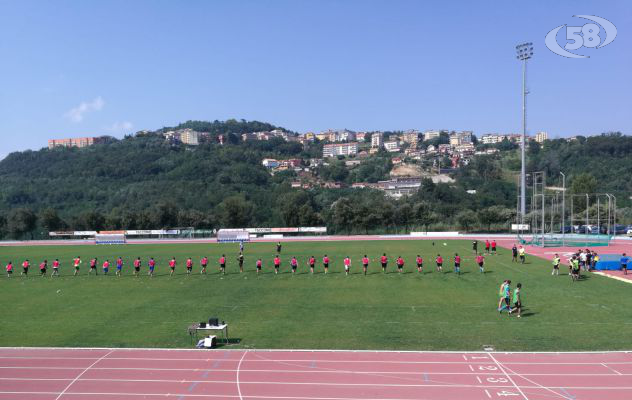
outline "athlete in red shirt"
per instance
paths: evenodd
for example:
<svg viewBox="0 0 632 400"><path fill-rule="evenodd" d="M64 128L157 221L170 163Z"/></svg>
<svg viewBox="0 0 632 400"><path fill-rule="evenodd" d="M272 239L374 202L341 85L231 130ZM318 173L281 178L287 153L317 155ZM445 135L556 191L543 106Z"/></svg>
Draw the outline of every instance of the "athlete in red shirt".
<svg viewBox="0 0 632 400"><path fill-rule="evenodd" d="M173 258L169 261L169 266L171 270L170 272L170 276L172 276L174 274L176 266L176 261L175 257L171 257Z"/></svg>
<svg viewBox="0 0 632 400"><path fill-rule="evenodd" d="M479 266L479 271L482 273L484 273L484 259L483 255L479 253L476 258L476 262Z"/></svg>
<svg viewBox="0 0 632 400"><path fill-rule="evenodd" d="M350 271L351 261L349 257L347 256L344 260L344 264L345 272L346 276L348 276Z"/></svg>
<svg viewBox="0 0 632 400"><path fill-rule="evenodd" d="M200 274L206 274L207 272L208 259L205 255L201 260L200 262L201 264L201 270Z"/></svg>
<svg viewBox="0 0 632 400"><path fill-rule="evenodd" d="M308 266L309 264L311 274L314 274L315 262L315 257L313 256L311 256L308 261Z"/></svg>
<svg viewBox="0 0 632 400"><path fill-rule="evenodd" d="M98 276L98 272L96 267L97 263L97 258L94 258L90 260L90 265L89 263L90 268L89 271L89 275L94 271L96 276L97 274Z"/></svg>
<svg viewBox="0 0 632 400"><path fill-rule="evenodd" d="M490 249L490 244L489 240L486 240L485 245L485 249L486 253L488 253L489 255Z"/></svg>
<svg viewBox="0 0 632 400"><path fill-rule="evenodd" d="M28 275L28 271L30 266L29 260L27 258L22 264L23 272L22 270L21 275Z"/></svg>
<svg viewBox="0 0 632 400"><path fill-rule="evenodd" d="M148 274L151 278L152 277L154 276L155 264L156 264L154 259L152 256L148 262L149 269ZM140 262L140 258L138 261Z"/></svg>
<svg viewBox="0 0 632 400"><path fill-rule="evenodd" d="M491 250L493 254L496 254L496 250L497 244L495 240L492 240L491 245Z"/></svg>
<svg viewBox="0 0 632 400"><path fill-rule="evenodd" d="M40 267L40 276L45 276L47 272L47 260L43 260L45 261L41 263L39 267Z"/></svg>
<svg viewBox="0 0 632 400"><path fill-rule="evenodd" d="M381 265L383 270L383 273L386 273L387 263L388 263L388 259L385 253L383 253L383 254L380 258Z"/></svg>
<svg viewBox="0 0 632 400"><path fill-rule="evenodd" d="M220 268L220 272L223 274L225 274L226 260L225 256L223 253L222 255L219 259Z"/></svg>
<svg viewBox="0 0 632 400"><path fill-rule="evenodd" d="M105 259L107 260L102 264L103 271L105 276L106 275L107 275L109 271L109 260Z"/></svg>
<svg viewBox="0 0 632 400"><path fill-rule="evenodd" d="M369 263L369 259L366 254L362 259L363 269L364 275L367 275L367 272Z"/></svg>
<svg viewBox="0 0 632 400"><path fill-rule="evenodd" d="M290 261L292 273L294 275L296 272L298 264L296 257L292 257L291 262Z"/></svg>
<svg viewBox="0 0 632 400"><path fill-rule="evenodd" d="M74 276L78 275L81 262L81 261L80 257L78 257L73 260L74 269Z"/></svg>
<svg viewBox="0 0 632 400"><path fill-rule="evenodd" d="M13 271L13 265L11 261L6 265L7 278L8 277L9 279L12 275Z"/></svg>
<svg viewBox="0 0 632 400"><path fill-rule="evenodd" d="M256 270L258 276L260 272L262 267L262 261L260 257L256 262Z"/></svg>
<svg viewBox="0 0 632 400"><path fill-rule="evenodd" d="M141 261L140 257L137 257L137 259L135 259L133 263L134 269L134 276L138 277L139 275L141 265ZM150 271L150 275L153 275L153 271ZM149 264L150 266L151 268L151 259Z"/></svg>
<svg viewBox="0 0 632 400"><path fill-rule="evenodd" d="M276 255L273 261L274 264L275 274L278 274L280 266L281 261L278 255Z"/></svg>
<svg viewBox="0 0 632 400"><path fill-rule="evenodd" d="M193 266L193 262L190 256L186 261L186 270L187 275L190 275L192 271Z"/></svg>
<svg viewBox="0 0 632 400"><path fill-rule="evenodd" d="M460 275L460 270L461 258L456 252L455 254L454 261L455 273L458 275Z"/></svg>
<svg viewBox="0 0 632 400"><path fill-rule="evenodd" d="M438 254L435 260L436 262L436 267L438 272L442 272L442 269L443 259L440 254Z"/></svg>
<svg viewBox="0 0 632 400"><path fill-rule="evenodd" d="M51 278L54 276L59 276L59 271L60 263L58 259L56 259L54 260L52 265L53 267L53 273L51 274Z"/></svg>
<svg viewBox="0 0 632 400"><path fill-rule="evenodd" d="M423 258L419 255L417 255L416 260L417 268L419 273L422 273L423 267Z"/></svg>
<svg viewBox="0 0 632 400"><path fill-rule="evenodd" d="M397 267L398 268L398 272L401 273L403 272L404 262L403 258L400 256L399 256L396 261Z"/></svg>
<svg viewBox="0 0 632 400"><path fill-rule="evenodd" d="M323 263L325 275L326 274L328 273L328 269L330 261L329 257L325 254L323 258Z"/></svg>

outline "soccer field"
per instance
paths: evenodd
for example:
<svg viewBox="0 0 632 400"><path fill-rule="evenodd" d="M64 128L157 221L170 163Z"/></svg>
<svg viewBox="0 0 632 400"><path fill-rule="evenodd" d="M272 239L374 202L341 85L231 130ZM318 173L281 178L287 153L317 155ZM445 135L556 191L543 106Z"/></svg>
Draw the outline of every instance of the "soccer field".
<svg viewBox="0 0 632 400"><path fill-rule="evenodd" d="M13 277L0 279L0 297L1 303L0 346L145 347L192 347L187 331L187 325L216 316L229 323L230 348L454 350L481 350L484 345L491 345L497 350L549 351L630 349L632 334L632 309L628 304L632 297L629 284L590 274L574 284L567 275L551 276L549 261L528 256L526 265L511 264L510 250L500 248L498 255L486 256L486 274L480 274L473 260L470 241L433 242L425 240L384 241L304 242L283 242L281 274L273 274L274 243L250 243L245 245L245 272L240 275L237 264L238 244L194 244L2 247L0 257L3 267L10 259L15 265ZM499 285L505 279L512 279L512 289L519 281L523 286L523 319L496 312ZM62 262L61 277L50 279L50 266L56 257ZM88 260L96 256L99 260L99 276L88 276ZM147 260L152 255L157 261L157 277L147 278ZM457 251L463 258L461 276L454 275L452 258ZM72 277L71 260L78 255L83 259L80 276ZM114 262L119 255L125 260L122 279L114 276ZM140 255L143 262L140 278L133 278L132 260ZM200 276L199 259L206 254L210 260L208 276ZM390 258L388 273L382 274L378 258L385 251ZM227 257L227 275L219 275L217 260L223 252ZM49 263L49 277L41 279L37 265L45 258ZM363 275L360 260L365 253L372 259L368 276ZM27 257L32 265L28 278L20 276L20 264ZM167 262L173 255L179 260L175 275L169 278ZM434 257L440 252L445 260L443 273L435 272ZM397 274L394 261L399 254L406 260L405 273ZM417 253L424 257L424 274L417 273L413 262ZM192 257L195 263L193 276L186 276L184 264L187 257ZM293 255L299 259L298 275L290 274L289 260ZM352 260L351 276L345 276L342 261L347 254ZM325 253L331 258L329 274L324 275L321 260ZM100 265L107 257L112 265L109 276L103 276ZM316 274L310 275L307 260L313 254L317 260ZM257 276L254 263L259 256L264 260L263 274Z"/></svg>

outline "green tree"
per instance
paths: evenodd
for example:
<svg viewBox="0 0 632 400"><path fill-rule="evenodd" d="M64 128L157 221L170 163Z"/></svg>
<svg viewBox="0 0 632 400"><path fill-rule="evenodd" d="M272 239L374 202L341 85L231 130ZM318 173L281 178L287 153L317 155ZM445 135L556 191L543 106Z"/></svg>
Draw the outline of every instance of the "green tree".
<svg viewBox="0 0 632 400"><path fill-rule="evenodd" d="M348 198L341 198L333 204L333 221L336 226L341 230L345 230L348 234L351 232L352 224L354 220L354 210L350 201Z"/></svg>
<svg viewBox="0 0 632 400"><path fill-rule="evenodd" d="M49 207L41 211L39 218L41 224L48 232L60 230L64 226L63 222L55 209Z"/></svg>
<svg viewBox="0 0 632 400"><path fill-rule="evenodd" d="M19 239L23 237L25 233L30 233L32 239L32 232L35 228L37 221L36 215L28 208L18 208L10 211L7 220L7 228L14 238Z"/></svg>
<svg viewBox="0 0 632 400"><path fill-rule="evenodd" d="M598 183L595 177L589 173L582 173L573 177L570 189L571 194L593 194L597 191Z"/></svg>
<svg viewBox="0 0 632 400"><path fill-rule="evenodd" d="M456 215L457 221L462 228L468 231L476 224L477 220L477 216L475 212L471 210L464 210L460 212Z"/></svg>
<svg viewBox="0 0 632 400"><path fill-rule="evenodd" d="M242 197L240 196L232 196L227 198L219 205L220 211L220 217L224 228L246 228L250 223L253 210L253 205Z"/></svg>

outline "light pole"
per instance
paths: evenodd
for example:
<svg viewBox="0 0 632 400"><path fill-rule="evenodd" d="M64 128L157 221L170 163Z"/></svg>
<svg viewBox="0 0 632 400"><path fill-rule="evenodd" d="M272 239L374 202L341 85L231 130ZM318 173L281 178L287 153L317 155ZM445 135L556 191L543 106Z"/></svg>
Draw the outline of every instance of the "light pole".
<svg viewBox="0 0 632 400"><path fill-rule="evenodd" d="M562 215L561 222L562 228L561 226L562 232L562 246L565 246L565 193L566 189L565 182L565 175L564 173L560 171L560 173L562 176Z"/></svg>
<svg viewBox="0 0 632 400"><path fill-rule="evenodd" d="M516 46L517 59L523 62L522 102L523 120L523 125L521 145L521 201L520 206L521 224L524 224L524 218L526 211L526 177L525 173L526 165L525 155L526 139L526 96L528 93L526 86L527 60L533 56L533 43L529 42L527 43L523 43Z"/></svg>

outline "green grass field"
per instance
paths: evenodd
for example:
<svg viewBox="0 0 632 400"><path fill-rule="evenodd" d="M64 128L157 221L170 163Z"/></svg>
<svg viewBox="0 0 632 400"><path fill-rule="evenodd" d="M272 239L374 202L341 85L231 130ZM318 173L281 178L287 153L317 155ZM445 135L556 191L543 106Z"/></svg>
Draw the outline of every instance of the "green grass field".
<svg viewBox="0 0 632 400"><path fill-rule="evenodd" d="M549 262L529 256L525 265L512 264L509 250L501 249L498 255L487 257L486 274L480 274L474 263L469 241L436 242L404 240L400 241L364 241L283 243L281 275L273 275L272 266L275 243L246 243L246 272L239 274L237 264L238 245L193 244L157 245L0 247L0 260L3 266L11 259L16 266L13 277L0 279L1 305L0 346L165 347L193 347L186 331L188 325L215 316L229 323L229 334L234 348L370 349L433 350L481 350L483 345L493 345L497 350L550 351L631 349L632 327L631 288L629 284L590 274L582 281L573 284L567 275L551 277ZM504 278L523 285L523 301L526 308L521 319L496 312L498 287ZM113 266L109 275L87 276L88 258L97 256L101 262L108 257L112 265L119 254L125 259L124 276L116 279ZM62 261L61 278L40 278L37 265L44 259ZM461 277L452 272L452 257L456 251L464 257ZM158 259L157 277L148 279L146 261L150 255ZM143 259L142 277L132 278L131 259L139 256ZM387 275L382 274L376 258L386 251L391 261ZM72 277L71 259L79 254L83 260L80 277ZM217 257L225 252L229 260L225 277L218 274ZM199 276L199 260L204 254L210 258L209 275ZM443 274L434 271L434 257L440 251L446 260ZM353 259L352 276L345 277L341 261L347 254ZM20 277L20 263L28 257L33 265L28 278ZM405 274L395 273L394 258L401 254L406 260ZM362 275L360 259L365 252L372 260L368 276ZM426 263L424 274L418 274L414 265L415 254L422 254ZM289 271L289 258L294 255L300 259L299 273L293 277ZM173 256L179 259L175 277L168 277L167 260ZM194 275L185 277L184 260L191 255L195 262ZM317 258L317 274L310 275L305 263L311 254ZM330 274L324 275L320 260L325 252L332 260ZM254 264L257 257L264 258L264 273L257 277Z"/></svg>

